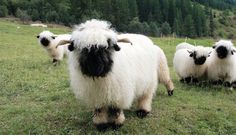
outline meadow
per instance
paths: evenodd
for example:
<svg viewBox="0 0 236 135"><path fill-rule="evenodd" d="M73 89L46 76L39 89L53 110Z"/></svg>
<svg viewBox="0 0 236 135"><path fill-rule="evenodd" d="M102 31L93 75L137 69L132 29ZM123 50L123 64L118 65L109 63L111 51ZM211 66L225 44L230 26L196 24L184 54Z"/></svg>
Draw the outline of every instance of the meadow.
<svg viewBox="0 0 236 135"><path fill-rule="evenodd" d="M170 135L168 134L183 135L193 134L206 135L229 135L236 134L236 91L224 87L200 86L187 85L180 83L178 78L173 69L172 61L176 44L185 41L185 39L179 38L152 38L153 41L163 49L167 56L172 78L175 85L174 95L168 98L166 90L161 84L159 86L152 104L153 109L151 113L147 118L141 119L137 118L135 111L135 107L125 111L126 120L123 126L117 131L109 130L105 132L98 132L93 125L92 120L92 112L85 107L76 99L71 90L69 84L69 78L66 59L58 66L54 67L46 52L39 45L36 37L43 29L4 20L0 20L0 134L59 134L145 134ZM211 46L215 41L214 39L188 39L187 42L201 44L207 46ZM57 34L71 32L69 28L56 26L47 29Z"/></svg>

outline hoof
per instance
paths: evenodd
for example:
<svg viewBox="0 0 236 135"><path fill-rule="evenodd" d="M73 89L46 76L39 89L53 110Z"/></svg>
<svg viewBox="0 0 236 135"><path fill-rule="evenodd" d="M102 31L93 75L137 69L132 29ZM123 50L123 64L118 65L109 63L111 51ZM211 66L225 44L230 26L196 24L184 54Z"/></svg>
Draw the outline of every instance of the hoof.
<svg viewBox="0 0 236 135"><path fill-rule="evenodd" d="M117 130L123 126L123 124L119 124L111 123L111 126L113 130Z"/></svg>
<svg viewBox="0 0 236 135"><path fill-rule="evenodd" d="M199 80L197 78L193 78L192 81L192 83L197 84L195 83L199 83Z"/></svg>
<svg viewBox="0 0 236 135"><path fill-rule="evenodd" d="M139 110L137 110L136 113L139 118L143 118L147 116L149 113L148 111L141 109Z"/></svg>
<svg viewBox="0 0 236 135"><path fill-rule="evenodd" d="M236 89L236 81L235 81L231 83L231 87L234 89Z"/></svg>
<svg viewBox="0 0 236 135"><path fill-rule="evenodd" d="M215 80L210 82L212 83L210 84L215 85L222 85L224 83L220 80Z"/></svg>
<svg viewBox="0 0 236 135"><path fill-rule="evenodd" d="M231 86L230 82L225 82L222 84L226 87L231 87Z"/></svg>
<svg viewBox="0 0 236 135"><path fill-rule="evenodd" d="M185 80L185 83L189 84L190 83L192 78L191 77L187 77L183 80Z"/></svg>
<svg viewBox="0 0 236 135"><path fill-rule="evenodd" d="M95 124L97 130L102 132L107 130L109 128L109 124L107 123L103 123L99 124Z"/></svg>
<svg viewBox="0 0 236 135"><path fill-rule="evenodd" d="M175 90L168 90L168 96L172 96L174 91Z"/></svg>

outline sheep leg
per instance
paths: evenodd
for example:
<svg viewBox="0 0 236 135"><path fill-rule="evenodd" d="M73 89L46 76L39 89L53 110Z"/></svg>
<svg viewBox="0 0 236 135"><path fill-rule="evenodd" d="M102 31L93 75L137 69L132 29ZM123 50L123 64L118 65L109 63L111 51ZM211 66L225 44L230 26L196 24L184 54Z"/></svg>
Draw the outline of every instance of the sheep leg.
<svg viewBox="0 0 236 135"><path fill-rule="evenodd" d="M184 77L184 82L188 84L190 83L192 78L190 77L186 77L185 79Z"/></svg>
<svg viewBox="0 0 236 135"><path fill-rule="evenodd" d="M228 81L227 81L222 84L226 87L231 87L231 83Z"/></svg>
<svg viewBox="0 0 236 135"><path fill-rule="evenodd" d="M210 81L212 85L222 85L223 83L223 81L219 79L220 80L216 80Z"/></svg>
<svg viewBox="0 0 236 135"><path fill-rule="evenodd" d="M139 108L136 112L136 113L139 118L143 118L147 116L150 112L151 110L151 106L153 95L150 91L149 93L147 93L142 96L138 99L138 108Z"/></svg>
<svg viewBox="0 0 236 135"><path fill-rule="evenodd" d="M52 62L54 66L58 65L59 63L60 62L56 59L52 59L54 60Z"/></svg>
<svg viewBox="0 0 236 135"><path fill-rule="evenodd" d="M231 83L231 87L234 89L236 89L236 81L234 81Z"/></svg>
<svg viewBox="0 0 236 135"><path fill-rule="evenodd" d="M116 130L120 128L123 124L124 120L125 122L125 117L123 112L124 111L120 109L115 107L109 107L108 110L109 121L111 124L112 128Z"/></svg>
<svg viewBox="0 0 236 135"><path fill-rule="evenodd" d="M93 118L93 122L96 127L99 131L103 131L107 129L109 125L108 122L108 118L107 109L103 108L98 108L100 109L95 109Z"/></svg>
<svg viewBox="0 0 236 135"><path fill-rule="evenodd" d="M198 78L194 78L193 76L192 81L192 83L197 84L195 83L199 83L199 82Z"/></svg>

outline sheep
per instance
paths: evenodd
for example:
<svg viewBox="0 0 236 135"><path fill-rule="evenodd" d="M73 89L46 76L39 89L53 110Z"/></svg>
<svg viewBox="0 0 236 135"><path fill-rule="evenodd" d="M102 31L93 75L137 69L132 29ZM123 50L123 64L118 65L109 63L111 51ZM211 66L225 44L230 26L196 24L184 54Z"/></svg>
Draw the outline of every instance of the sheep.
<svg viewBox="0 0 236 135"><path fill-rule="evenodd" d="M67 47L68 46L58 46L57 48L57 44L62 40L69 40L71 37L71 35L67 34L56 35L49 31L44 31L40 33L37 37L39 42L43 48L47 51L49 55L53 60L53 64L54 66L57 65L63 58L65 54L66 56L68 52Z"/></svg>
<svg viewBox="0 0 236 135"><path fill-rule="evenodd" d="M197 46L192 49L194 50L187 49L183 49L177 50L174 56L173 62L174 66L174 68L180 78L180 81L183 82L189 83L192 81L193 83L197 83L204 75L206 71L207 67L205 63L209 55L209 52L204 47L200 46Z"/></svg>
<svg viewBox="0 0 236 135"><path fill-rule="evenodd" d="M183 43L179 43L176 47L176 51L182 49L188 49L192 50L194 47L194 46L186 42L181 42Z"/></svg>
<svg viewBox="0 0 236 135"><path fill-rule="evenodd" d="M159 78L158 79L161 84L164 84L167 90L168 95L171 96L173 95L174 87L174 85L172 81L170 76L168 64L167 59L163 50L159 47L157 46L159 45L155 45L158 51L159 61L159 68L158 72L159 76L158 76ZM121 34L117 36L119 37L118 38L122 39L124 40L125 38L127 42L127 39L126 34ZM130 42L129 39L128 42Z"/></svg>
<svg viewBox="0 0 236 135"><path fill-rule="evenodd" d="M30 26L35 27L40 27L47 28L47 25L43 24L30 24Z"/></svg>
<svg viewBox="0 0 236 135"><path fill-rule="evenodd" d="M110 126L115 129L121 126L125 120L123 109L129 109L133 103L134 99L138 99L138 108L136 112L138 117L142 118L148 115L151 110L151 104L153 96L158 86L158 64L159 60L157 48L149 38L143 35L133 34L124 34L123 36L128 39L131 43L124 42L120 37L119 40L117 34L109 22L93 19L85 22L77 26L73 32L71 40L65 40L57 45L68 43L70 43L69 47L68 47L71 52L69 54L69 66L71 85L73 91L76 97L88 107L94 110L93 122L96 127L100 130L108 128Z"/></svg>
<svg viewBox="0 0 236 135"><path fill-rule="evenodd" d="M221 40L217 42L214 44L212 53L207 61L207 66L208 66L207 70L207 74L208 78L213 84L217 84L221 81L220 85L223 82L225 86L231 86L235 87L236 81L236 74L235 70L236 66L236 60L235 62L236 56L234 55L236 51L236 50L235 50L232 42L228 40Z"/></svg>

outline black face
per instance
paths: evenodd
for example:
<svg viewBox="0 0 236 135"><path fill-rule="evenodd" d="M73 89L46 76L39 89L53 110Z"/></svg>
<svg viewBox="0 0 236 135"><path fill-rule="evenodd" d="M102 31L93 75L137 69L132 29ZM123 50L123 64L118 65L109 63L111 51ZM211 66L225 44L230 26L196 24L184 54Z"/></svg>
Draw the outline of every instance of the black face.
<svg viewBox="0 0 236 135"><path fill-rule="evenodd" d="M226 47L222 46L221 46L216 49L217 55L220 59L223 59L227 57L228 51Z"/></svg>
<svg viewBox="0 0 236 135"><path fill-rule="evenodd" d="M207 57L203 56L202 57L194 59L195 64L197 65L201 65L205 63L206 59L206 58Z"/></svg>
<svg viewBox="0 0 236 135"><path fill-rule="evenodd" d="M194 60L194 63L197 65L201 65L205 63L206 59L206 57L204 56L202 56L198 58L197 58L196 54L197 55L195 51L191 54Z"/></svg>
<svg viewBox="0 0 236 135"><path fill-rule="evenodd" d="M49 45L50 41L48 39L44 38L43 37L40 41L42 45L46 47L47 46Z"/></svg>
<svg viewBox="0 0 236 135"><path fill-rule="evenodd" d="M92 77L104 77L111 71L113 63L112 56L113 51L114 53L114 49L110 48L100 47L97 48L95 45L91 47L89 51L87 48L82 49L79 59L79 63L81 68L82 73L87 76Z"/></svg>

